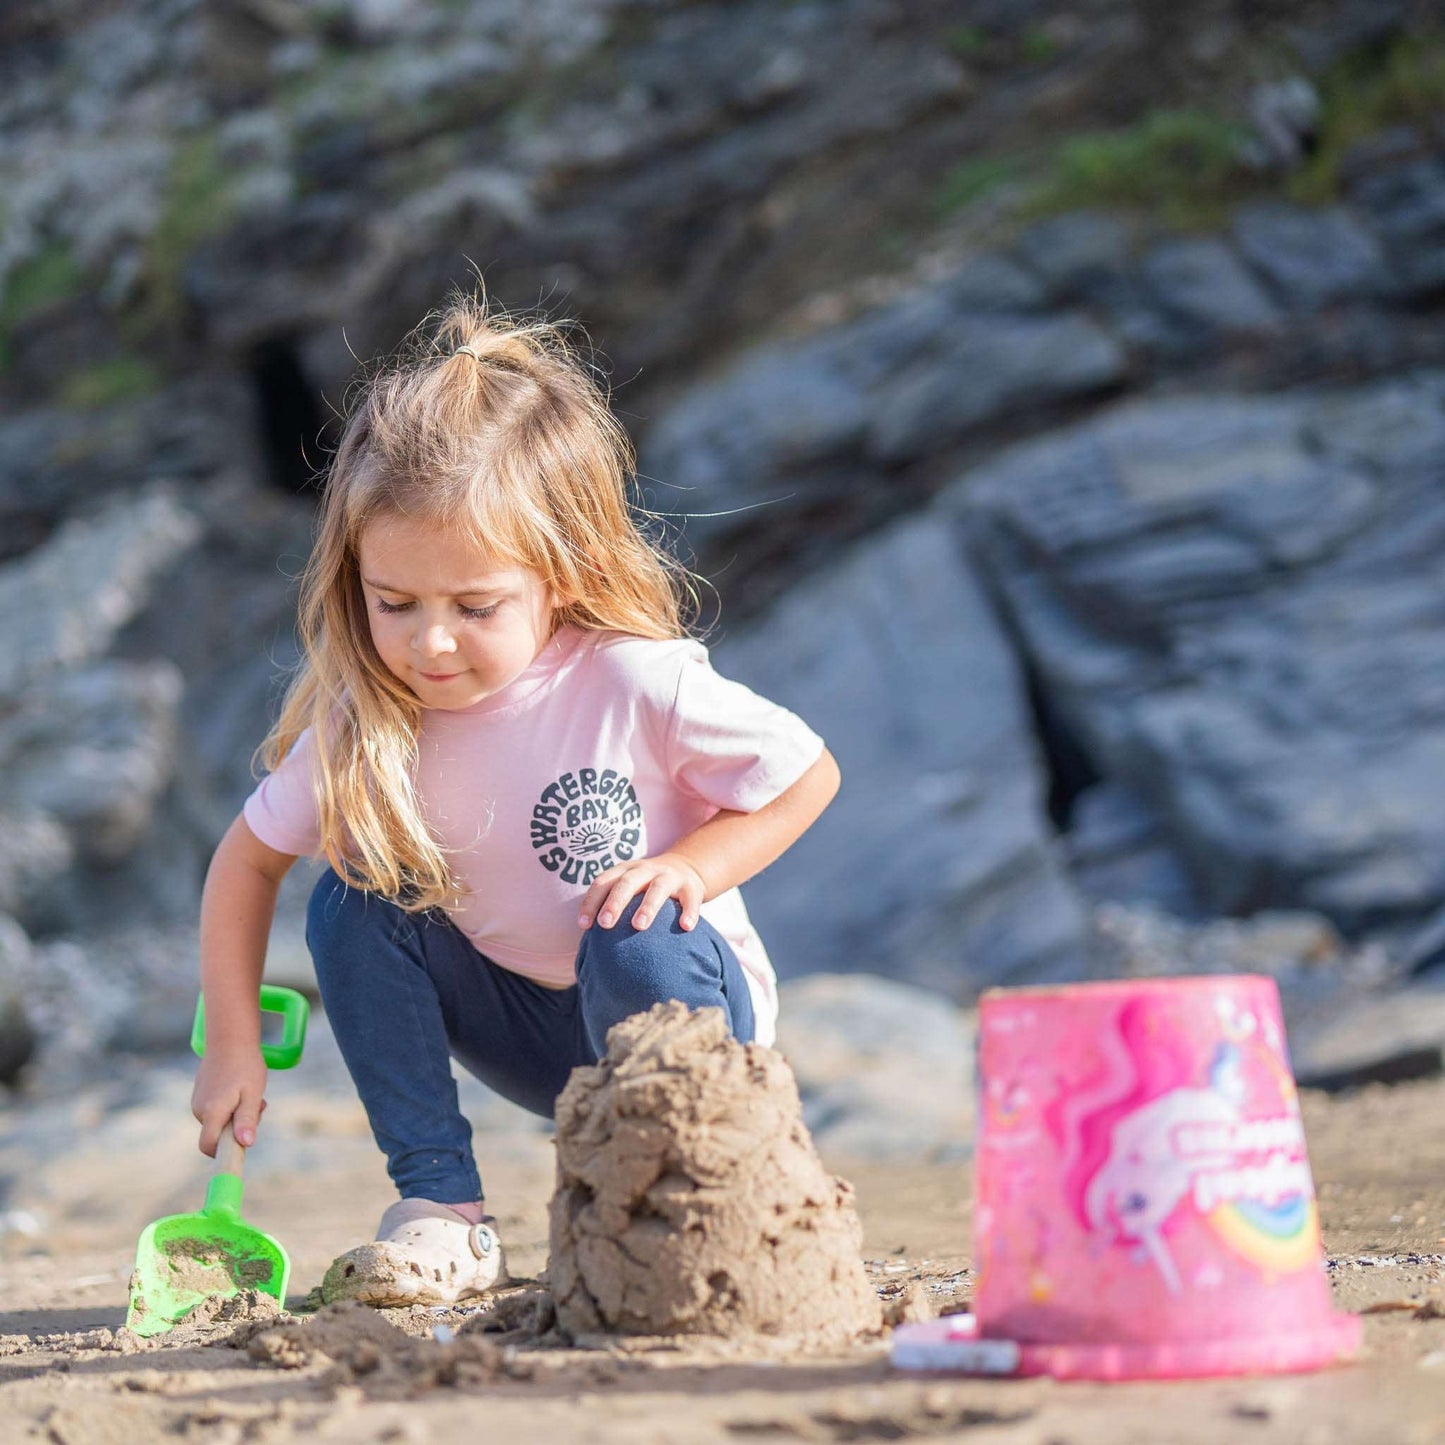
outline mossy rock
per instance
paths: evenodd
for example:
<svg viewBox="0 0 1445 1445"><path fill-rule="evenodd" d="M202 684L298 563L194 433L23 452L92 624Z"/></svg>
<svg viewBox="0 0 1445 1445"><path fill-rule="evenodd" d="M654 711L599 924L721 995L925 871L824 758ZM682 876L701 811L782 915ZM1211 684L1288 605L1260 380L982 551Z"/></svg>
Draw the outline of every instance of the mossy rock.
<svg viewBox="0 0 1445 1445"><path fill-rule="evenodd" d="M1318 81L1321 109L1314 152L1288 185L1291 198L1303 204L1324 204L1338 197L1341 160L1351 146L1386 128L1403 123L1433 127L1445 111L1445 27L1413 35L1399 33L1382 42L1357 48L1339 59Z"/></svg>
<svg viewBox="0 0 1445 1445"><path fill-rule="evenodd" d="M67 377L60 388L59 399L63 405L78 409L93 410L154 394L160 388L163 379L159 371L142 357L124 354L82 369Z"/></svg>
<svg viewBox="0 0 1445 1445"><path fill-rule="evenodd" d="M84 291L87 279L83 269L68 246L53 242L12 268L0 293L0 369L8 365L11 351L11 337L17 327L41 315L51 308L73 299Z"/></svg>
<svg viewBox="0 0 1445 1445"><path fill-rule="evenodd" d="M182 275L189 256L200 242L226 228L236 212L229 177L221 161L218 137L210 130L183 139L174 152L162 211L145 247L142 313L147 326L166 327L174 321L183 303Z"/></svg>

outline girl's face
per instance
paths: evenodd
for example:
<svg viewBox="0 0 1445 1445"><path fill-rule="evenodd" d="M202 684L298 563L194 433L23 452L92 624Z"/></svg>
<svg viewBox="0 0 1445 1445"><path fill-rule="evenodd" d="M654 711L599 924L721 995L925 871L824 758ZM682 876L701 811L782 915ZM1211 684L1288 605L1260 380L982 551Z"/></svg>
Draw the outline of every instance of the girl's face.
<svg viewBox="0 0 1445 1445"><path fill-rule="evenodd" d="M427 708L454 710L468 707L499 691L526 669L551 637L556 600L539 573L496 560L454 534L431 523L403 517L381 517L364 528L359 545L360 571L373 641L384 664Z"/></svg>

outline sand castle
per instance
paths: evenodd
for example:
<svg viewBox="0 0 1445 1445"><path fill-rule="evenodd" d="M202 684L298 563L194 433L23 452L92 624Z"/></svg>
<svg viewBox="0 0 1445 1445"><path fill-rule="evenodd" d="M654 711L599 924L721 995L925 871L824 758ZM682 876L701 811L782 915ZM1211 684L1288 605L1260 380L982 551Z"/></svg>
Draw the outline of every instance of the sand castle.
<svg viewBox="0 0 1445 1445"><path fill-rule="evenodd" d="M840 1343L881 1326L880 1306L860 1264L861 1230L850 1185L825 1171L803 1123L797 1090L789 1065L773 1050L735 1042L720 1011L669 1003L623 1021L609 1032L607 1055L596 1067L575 1070L557 1107L557 1187L551 1204L549 1280L561 1326L573 1335L602 1332L636 1335L772 1336Z"/></svg>

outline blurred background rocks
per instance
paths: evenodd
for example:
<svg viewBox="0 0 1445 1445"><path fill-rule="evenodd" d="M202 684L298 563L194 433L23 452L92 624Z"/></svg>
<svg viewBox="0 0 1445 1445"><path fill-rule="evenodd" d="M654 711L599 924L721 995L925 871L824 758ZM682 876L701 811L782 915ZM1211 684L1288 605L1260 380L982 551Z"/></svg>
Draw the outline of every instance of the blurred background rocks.
<svg viewBox="0 0 1445 1445"><path fill-rule="evenodd" d="M1279 978L1298 1043L1364 1058L1431 1011L1383 1005L1433 993L1445 944L1445 39L1433 6L1401 0L1133 3L1122 0L808 0L783 6L652 0L134 0L20 0L0 13L0 1079L44 1094L123 1050L167 1049L185 1037L194 990L195 908L208 855L252 783L251 762L294 656L292 587L348 380L460 284L583 322L639 451L643 501L718 593L718 665L805 715L839 756L845 790L815 829L747 894L786 985L785 1035L815 1127L944 1151L960 1135L968 1006L981 987L1133 972L1264 970ZM885 1021L930 1043L948 1118L913 1101L877 1043ZM299 922L308 871L283 896L272 975L309 984ZM1344 1015L1375 1020L1378 1038L1328 1036Z"/></svg>

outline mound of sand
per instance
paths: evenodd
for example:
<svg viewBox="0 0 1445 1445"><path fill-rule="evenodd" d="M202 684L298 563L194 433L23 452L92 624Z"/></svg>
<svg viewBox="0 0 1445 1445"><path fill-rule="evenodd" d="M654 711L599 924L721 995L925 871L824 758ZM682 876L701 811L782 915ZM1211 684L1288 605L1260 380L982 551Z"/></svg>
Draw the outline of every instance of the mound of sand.
<svg viewBox="0 0 1445 1445"><path fill-rule="evenodd" d="M574 1070L557 1106L557 1187L551 1204L549 1281L561 1327L571 1334L781 1336L835 1344L881 1327L880 1306L860 1264L861 1232L850 1184L825 1172L802 1121L796 1083L784 1059L772 1050L732 1040L721 1011L669 1003L615 1025L600 1065Z"/></svg>

